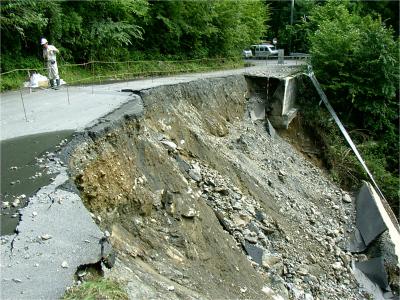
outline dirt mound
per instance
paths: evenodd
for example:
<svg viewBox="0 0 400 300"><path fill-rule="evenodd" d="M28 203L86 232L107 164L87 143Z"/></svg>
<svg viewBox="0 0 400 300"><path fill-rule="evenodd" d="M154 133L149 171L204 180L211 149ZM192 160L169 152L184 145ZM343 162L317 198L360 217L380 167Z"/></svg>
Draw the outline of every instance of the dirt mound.
<svg viewBox="0 0 400 300"><path fill-rule="evenodd" d="M351 273L351 254L344 251L344 236L352 227L353 205L341 199L348 199L345 193L325 178L322 172L307 161L293 148L279 137L272 138L267 132L264 122L251 122L246 108L251 98L244 76L233 76L224 79L203 80L142 91L140 97L145 109L144 116L133 116L128 114L112 124L102 124L102 130L93 129L85 141L77 146L71 157L69 168L84 201L102 227L112 233L111 240L118 255L117 264L108 275L123 280L132 299L181 299L191 298L232 299L240 298L259 299L279 299L283 298L304 299L359 299L363 298Z"/></svg>

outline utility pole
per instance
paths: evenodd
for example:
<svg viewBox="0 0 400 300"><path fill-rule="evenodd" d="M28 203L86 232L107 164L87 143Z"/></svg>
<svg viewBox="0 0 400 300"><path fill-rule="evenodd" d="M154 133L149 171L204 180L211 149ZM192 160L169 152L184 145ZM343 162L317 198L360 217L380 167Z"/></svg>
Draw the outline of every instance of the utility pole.
<svg viewBox="0 0 400 300"><path fill-rule="evenodd" d="M290 23L291 27L293 25L294 11L294 0L291 0L291 8ZM289 53L292 52L292 32L290 35Z"/></svg>
<svg viewBox="0 0 400 300"><path fill-rule="evenodd" d="M290 25L293 25L294 9L294 0L291 0L291 14L290 21Z"/></svg>

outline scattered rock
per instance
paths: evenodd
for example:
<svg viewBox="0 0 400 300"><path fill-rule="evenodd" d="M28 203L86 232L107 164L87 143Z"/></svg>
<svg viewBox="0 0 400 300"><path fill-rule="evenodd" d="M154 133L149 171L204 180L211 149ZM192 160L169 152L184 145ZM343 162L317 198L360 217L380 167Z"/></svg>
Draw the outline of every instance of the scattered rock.
<svg viewBox="0 0 400 300"><path fill-rule="evenodd" d="M346 203L351 203L352 201L352 200L349 194L348 193L344 193L342 196L342 201Z"/></svg>
<svg viewBox="0 0 400 300"><path fill-rule="evenodd" d="M68 261L63 261L61 265L62 268L68 268L69 266L67 262Z"/></svg>
<svg viewBox="0 0 400 300"><path fill-rule="evenodd" d="M251 243L256 244L258 240L258 238L254 236L251 236L247 235L246 234L245 239Z"/></svg>
<svg viewBox="0 0 400 300"><path fill-rule="evenodd" d="M308 274L309 272L305 267L301 267L297 269L297 274L302 275L300 276L304 276Z"/></svg>
<svg viewBox="0 0 400 300"><path fill-rule="evenodd" d="M48 234L45 234L41 236L41 239L44 240L48 240L52 238L52 236Z"/></svg>
<svg viewBox="0 0 400 300"><path fill-rule="evenodd" d="M16 283L22 283L22 280L17 278L13 278L12 280Z"/></svg>
<svg viewBox="0 0 400 300"><path fill-rule="evenodd" d="M165 139L160 141L167 149L173 152L176 151L177 147L177 145L173 142L169 140L165 140Z"/></svg>
<svg viewBox="0 0 400 300"><path fill-rule="evenodd" d="M342 265L340 261L338 261L334 263L330 266L335 270L340 270L342 267Z"/></svg>
<svg viewBox="0 0 400 300"><path fill-rule="evenodd" d="M191 169L190 169L188 173L191 178L196 181L199 182L202 180L201 171L201 170L198 164L193 164Z"/></svg>
<svg viewBox="0 0 400 300"><path fill-rule="evenodd" d="M182 211L181 215L187 218L192 218L199 214L198 213L194 208L191 207L186 210Z"/></svg>
<svg viewBox="0 0 400 300"><path fill-rule="evenodd" d="M164 191L162 195L161 201L165 209L170 215L174 215L176 210L176 205L174 199L174 194L169 191Z"/></svg>
<svg viewBox="0 0 400 300"><path fill-rule="evenodd" d="M87 275L87 272L84 270L80 270L79 272L78 270L77 276L80 278L82 278Z"/></svg>
<svg viewBox="0 0 400 300"><path fill-rule="evenodd" d="M265 268L269 269L273 267L277 264L281 262L282 260L281 256L277 254L273 254L265 252L264 251L262 258L262 264Z"/></svg>

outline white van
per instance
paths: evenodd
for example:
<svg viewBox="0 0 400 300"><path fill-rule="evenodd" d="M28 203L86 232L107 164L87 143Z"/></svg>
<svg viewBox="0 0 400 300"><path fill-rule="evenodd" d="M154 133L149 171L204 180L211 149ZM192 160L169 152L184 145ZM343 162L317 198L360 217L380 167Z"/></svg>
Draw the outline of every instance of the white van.
<svg viewBox="0 0 400 300"><path fill-rule="evenodd" d="M259 45L252 45L250 48L253 54L253 57L257 58L258 57L264 58L268 57L272 55L278 55L278 52L272 44L261 44Z"/></svg>

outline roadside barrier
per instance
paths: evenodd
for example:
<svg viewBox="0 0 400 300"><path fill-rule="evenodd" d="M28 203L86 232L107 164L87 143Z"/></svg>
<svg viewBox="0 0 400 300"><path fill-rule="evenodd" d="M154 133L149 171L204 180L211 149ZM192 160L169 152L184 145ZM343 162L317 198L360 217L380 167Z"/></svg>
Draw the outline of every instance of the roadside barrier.
<svg viewBox="0 0 400 300"><path fill-rule="evenodd" d="M380 197L386 201L384 196L380 189L373 176L355 145L336 113L333 108L330 104L327 97L321 87L317 79L314 74L310 65L308 67L308 73L306 74L311 80L319 95L321 100L325 105L341 132L352 150L366 173L373 184L373 185Z"/></svg>

